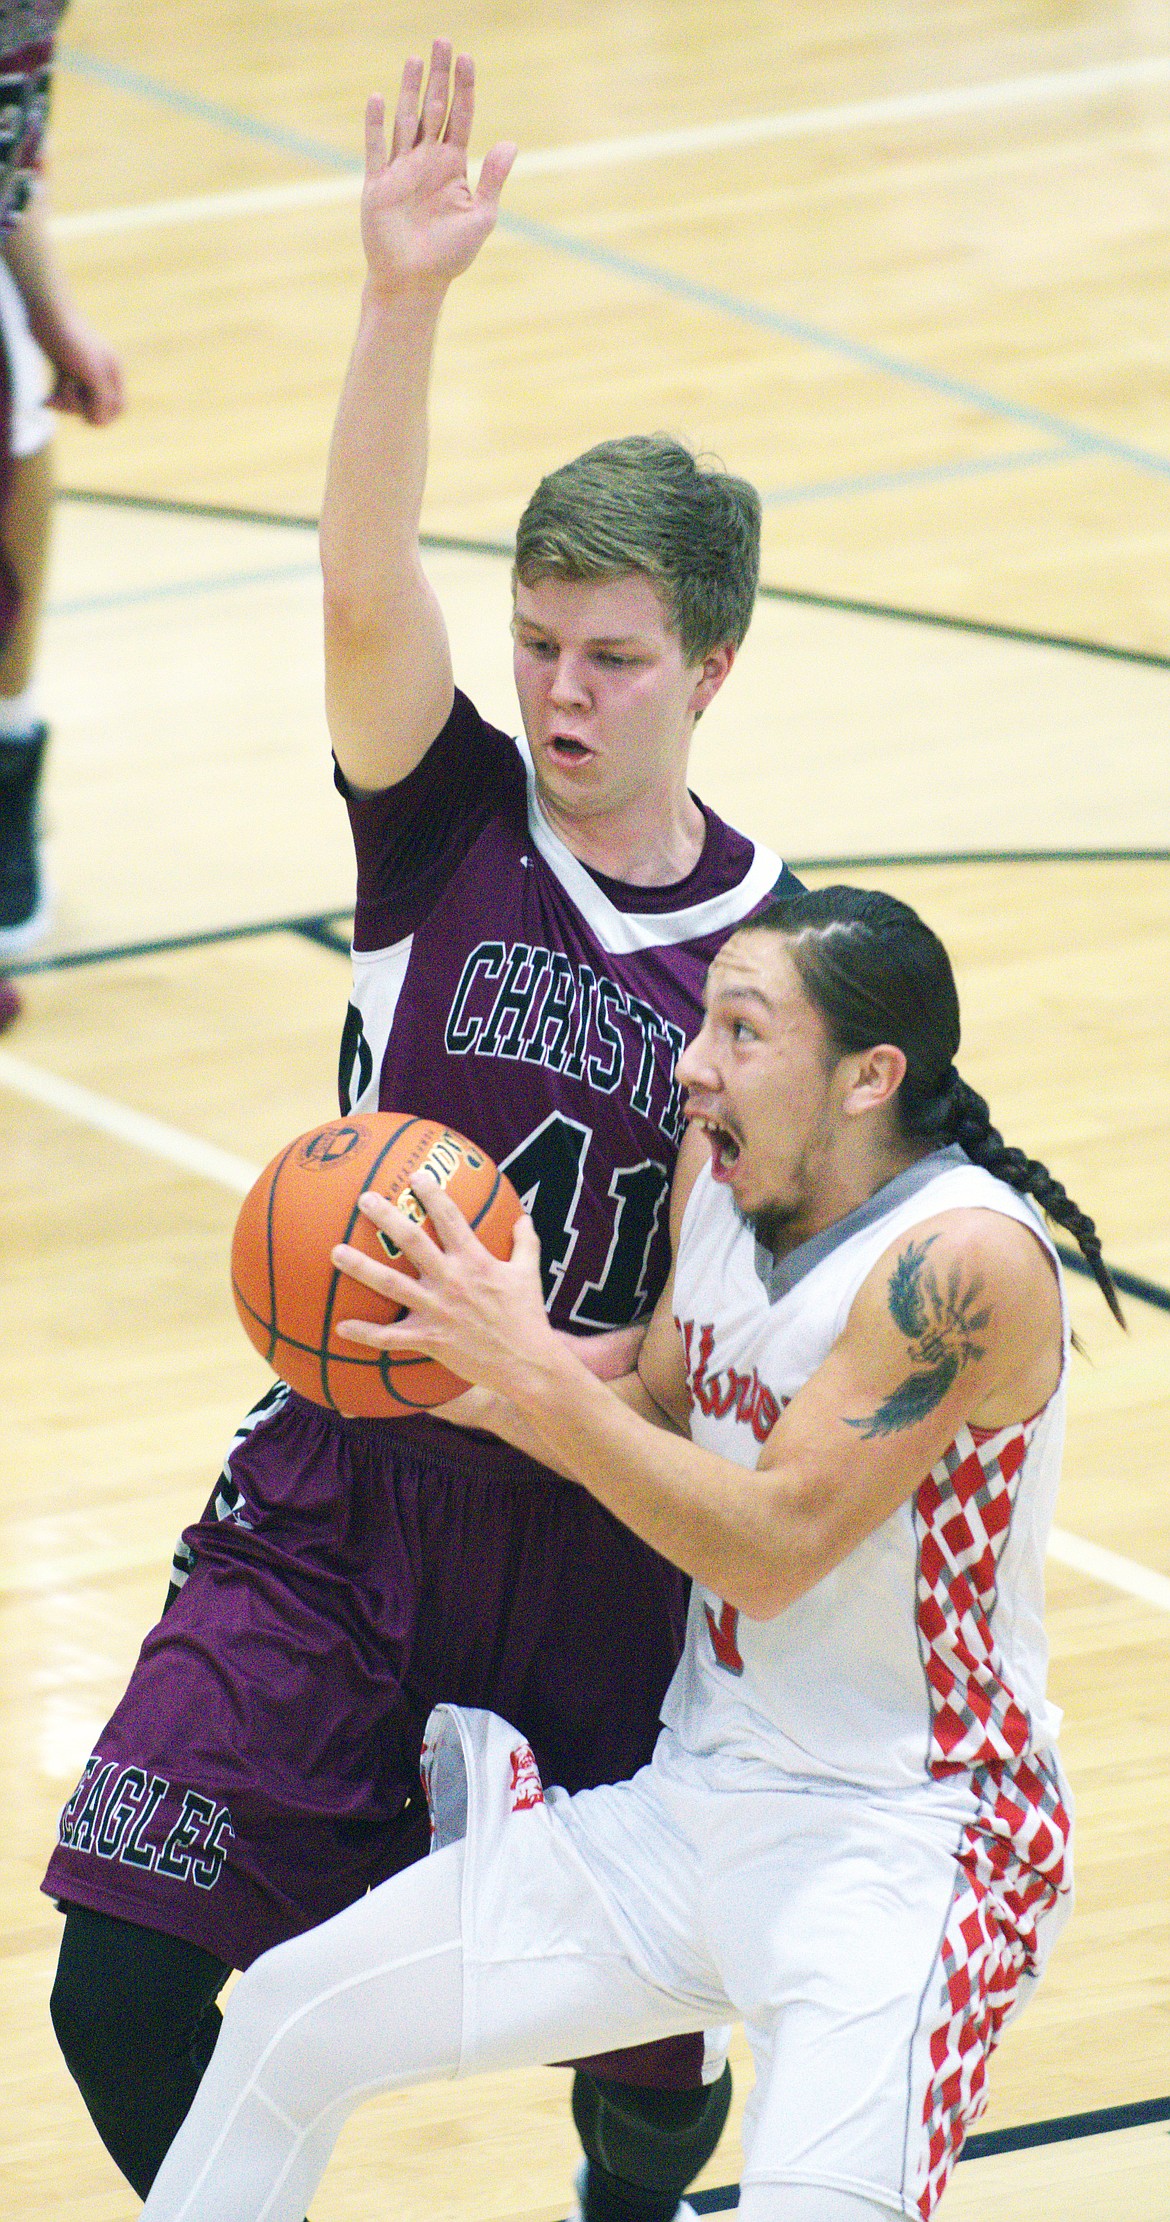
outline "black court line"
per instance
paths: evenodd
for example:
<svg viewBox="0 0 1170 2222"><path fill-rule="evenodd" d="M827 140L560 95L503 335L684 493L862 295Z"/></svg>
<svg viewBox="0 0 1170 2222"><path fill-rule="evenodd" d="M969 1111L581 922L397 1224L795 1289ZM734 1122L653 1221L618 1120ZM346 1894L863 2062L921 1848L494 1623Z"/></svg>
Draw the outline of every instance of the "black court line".
<svg viewBox="0 0 1170 2222"><path fill-rule="evenodd" d="M348 958L351 952L352 911L347 911L312 920L303 921L294 929L305 938L336 953Z"/></svg>
<svg viewBox="0 0 1170 2222"><path fill-rule="evenodd" d="M1147 667L1170 669L1170 654L948 614L762 582L759 598L1014 642L1057 649ZM203 518L208 520L317 530L319 518L186 500L72 487L58 488L55 499ZM512 542L447 535L420 534L421 546L439 551L485 555L511 560L515 550Z"/></svg>
<svg viewBox="0 0 1170 2222"><path fill-rule="evenodd" d="M4 970L11 975L30 976L212 946L287 932L295 933L347 956L350 948L348 933L343 939L332 929L338 921L352 919L352 907L324 914L262 921L196 931L144 941L70 951L6 965Z"/></svg>
<svg viewBox="0 0 1170 2222"><path fill-rule="evenodd" d="M1170 654L1129 648L1116 644L947 614L808 590L761 584L758 591L760 598L948 630L1024 644L1049 647L1143 666L1170 669Z"/></svg>
<svg viewBox="0 0 1170 2222"><path fill-rule="evenodd" d="M353 914L351 904L331 911L193 931L178 935L71 951L10 963L4 969L12 975L29 976L184 950L284 932L294 933L347 957L350 949L348 926ZM905 852L789 858L790 867L798 872L972 865L1149 862L1170 862L1170 848L1119 848Z"/></svg>
<svg viewBox="0 0 1170 2222"><path fill-rule="evenodd" d="M252 939L284 932L292 933L345 959L349 956L352 912L348 907L331 912L212 929L142 942L64 953L11 966L11 973L23 976L50 973ZM945 854L935 857L882 857L797 861L801 869L891 865L897 863L932 863L1062 861L1072 860L1123 861L1134 856L1164 858L1168 852L1045 852L1041 857L1029 852L964 855ZM1124 1268L1107 1267L1119 1292L1170 1313L1170 1289ZM1058 1243L1058 1253L1068 1269L1091 1278L1093 1270L1079 1251Z"/></svg>
<svg viewBox="0 0 1170 2222"><path fill-rule="evenodd" d="M1109 1266L1108 1270L1116 1288L1122 1293L1132 1296L1156 1308L1170 1312L1170 1290L1137 1274ZM1066 1268L1086 1277L1095 1278L1088 1260L1078 1251L1058 1242L1056 1247L1062 1262Z"/></svg>
<svg viewBox="0 0 1170 2222"><path fill-rule="evenodd" d="M1147 2126L1170 2120L1170 2097L1118 2107L1106 2108L970 2136L959 2158L963 2162L1031 2148ZM688 2193L688 2203L699 2215L728 2212L739 2206L740 2186L729 2185Z"/></svg>
<svg viewBox="0 0 1170 2222"><path fill-rule="evenodd" d="M61 486L55 490L55 500L203 519L213 522L240 523L317 532L320 521L317 515L302 515L173 498ZM511 542L447 535L420 534L421 544L437 551L476 554L511 560L515 550Z"/></svg>

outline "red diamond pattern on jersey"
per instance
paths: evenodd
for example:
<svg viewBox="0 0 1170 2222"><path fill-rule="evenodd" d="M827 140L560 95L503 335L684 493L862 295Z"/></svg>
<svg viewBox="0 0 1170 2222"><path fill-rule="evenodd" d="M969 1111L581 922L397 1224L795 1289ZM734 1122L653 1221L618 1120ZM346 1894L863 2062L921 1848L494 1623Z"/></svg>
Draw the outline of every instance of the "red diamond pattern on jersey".
<svg viewBox="0 0 1170 2222"><path fill-rule="evenodd" d="M985 1802L977 1822L965 1828L957 1857L960 1872L941 1948L942 1974L938 2019L930 2037L931 2077L924 2102L923 2121L927 2139L925 2180L916 2204L924 2222L933 2212L968 2133L986 2106L986 2067L1004 2022L1016 2002L1021 1977L1037 1973L1037 1916L1051 1911L1068 1882L1066 1868L1071 1821L1055 1778L1043 1762L1024 1762L1011 1769L990 1768L985 1779Z"/></svg>
<svg viewBox="0 0 1170 2222"><path fill-rule="evenodd" d="M1017 1760L1030 1748L1031 1722L1006 1683L1002 1659L992 1632L999 1562L1006 1545L1019 1476L1036 1423L1035 1419L991 1433L963 1426L917 1493L913 1513L918 1540L917 1627L932 1710L931 1772L935 1775Z"/></svg>

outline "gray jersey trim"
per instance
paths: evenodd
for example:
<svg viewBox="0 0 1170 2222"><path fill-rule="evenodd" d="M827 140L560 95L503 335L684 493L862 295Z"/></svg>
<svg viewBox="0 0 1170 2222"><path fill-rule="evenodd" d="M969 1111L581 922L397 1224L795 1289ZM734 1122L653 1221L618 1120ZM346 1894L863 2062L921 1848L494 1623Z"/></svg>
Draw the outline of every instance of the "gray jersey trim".
<svg viewBox="0 0 1170 2222"><path fill-rule="evenodd" d="M968 1167L971 1162L959 1144L954 1143L923 1158L889 1181L850 1213L777 1260L757 1240L754 1250L755 1271L772 1304L788 1294L804 1277L852 1237L902 1205L942 1173L959 1166Z"/></svg>

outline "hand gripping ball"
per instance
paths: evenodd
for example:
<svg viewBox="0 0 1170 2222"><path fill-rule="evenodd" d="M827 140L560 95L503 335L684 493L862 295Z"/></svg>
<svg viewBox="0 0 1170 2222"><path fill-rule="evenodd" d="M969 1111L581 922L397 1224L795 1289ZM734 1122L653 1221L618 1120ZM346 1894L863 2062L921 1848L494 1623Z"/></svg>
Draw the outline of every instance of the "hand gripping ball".
<svg viewBox="0 0 1170 2222"><path fill-rule="evenodd" d="M335 1120L293 1140L272 1160L243 1200L232 1244L232 1291L246 1334L269 1365L299 1393L344 1415L393 1418L442 1404L467 1385L427 1355L382 1353L336 1337L336 1321L357 1317L387 1323L403 1311L338 1271L331 1261L332 1246L343 1241L411 1274L412 1268L358 1209L358 1197L368 1189L382 1194L421 1224L429 1224L409 1185L418 1172L428 1172L439 1182L493 1254L506 1258L521 1204L509 1181L478 1146L440 1123L382 1111Z"/></svg>

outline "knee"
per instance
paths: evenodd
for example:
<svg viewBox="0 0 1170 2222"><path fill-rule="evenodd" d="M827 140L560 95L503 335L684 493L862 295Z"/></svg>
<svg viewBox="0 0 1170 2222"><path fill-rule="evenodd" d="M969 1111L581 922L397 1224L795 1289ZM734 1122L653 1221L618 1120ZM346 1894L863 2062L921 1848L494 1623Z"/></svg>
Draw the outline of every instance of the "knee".
<svg viewBox="0 0 1170 2222"><path fill-rule="evenodd" d="M714 2084L684 2091L627 2086L579 2070L573 2083L572 2112L591 2169L647 2195L675 2202L714 2152L726 2122L731 2100L731 2073L727 2065Z"/></svg>
<svg viewBox="0 0 1170 2222"><path fill-rule="evenodd" d="M196 2041L206 2022L210 2042L214 2042L215 1998L230 1970L199 1947L83 1907L70 1907L67 1911L50 2005L51 2021L66 2061L83 2088L93 2074L126 2078L158 2069L160 2059L168 2059Z"/></svg>
<svg viewBox="0 0 1170 2222"><path fill-rule="evenodd" d="M300 2124L315 2115L330 2096L337 2070L332 2016L322 2011L317 1985L307 1978L296 1939L264 1954L241 1976L225 2005L218 2049L239 2079L260 2082L271 2097Z"/></svg>

